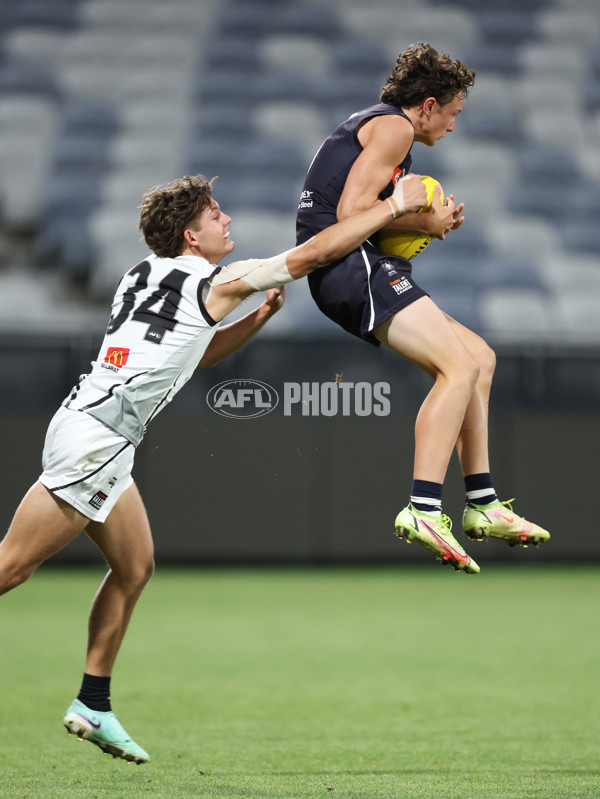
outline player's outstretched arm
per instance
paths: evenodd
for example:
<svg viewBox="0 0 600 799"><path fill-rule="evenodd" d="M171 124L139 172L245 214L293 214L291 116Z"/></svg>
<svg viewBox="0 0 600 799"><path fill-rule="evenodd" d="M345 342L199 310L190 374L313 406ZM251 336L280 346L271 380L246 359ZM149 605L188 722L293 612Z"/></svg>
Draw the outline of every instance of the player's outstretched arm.
<svg viewBox="0 0 600 799"><path fill-rule="evenodd" d="M427 203L426 191L419 175L409 175L399 181L390 199L378 202L367 209L344 219L320 232L301 245L288 252L287 257L287 267L292 278L296 279L341 258L359 246L375 232L395 218L409 211L416 211Z"/></svg>
<svg viewBox="0 0 600 799"><path fill-rule="evenodd" d="M285 285L278 288L269 289L266 293L265 299L261 306L240 319L218 329L199 363L204 368L212 368L227 357L247 343L268 321L283 305L285 300Z"/></svg>
<svg viewBox="0 0 600 799"><path fill-rule="evenodd" d="M380 201L370 207L327 228L296 248L269 259L238 262L225 267L211 280L212 290L206 302L207 311L216 320L221 320L252 293L279 286L307 275L316 269L327 265L341 258L359 246L376 231L393 219L408 211L418 210L427 203L426 189L418 175L409 175L399 181L392 195L388 200Z"/></svg>

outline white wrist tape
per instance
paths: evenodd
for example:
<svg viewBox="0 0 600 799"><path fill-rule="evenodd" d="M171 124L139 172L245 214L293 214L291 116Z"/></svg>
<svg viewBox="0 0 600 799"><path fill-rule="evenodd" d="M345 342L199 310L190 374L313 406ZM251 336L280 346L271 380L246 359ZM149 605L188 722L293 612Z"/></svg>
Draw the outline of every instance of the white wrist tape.
<svg viewBox="0 0 600 799"><path fill-rule="evenodd" d="M285 252L264 260L258 259L251 259L232 263L223 267L220 271L211 281L212 287L224 284L240 279L258 291L264 291L270 288L279 287L294 280L288 271L286 262L287 252Z"/></svg>
<svg viewBox="0 0 600 799"><path fill-rule="evenodd" d="M391 210L393 218L399 217L400 213L400 212L396 203L392 197L388 197L390 198L386 198Z"/></svg>
<svg viewBox="0 0 600 799"><path fill-rule="evenodd" d="M401 215L405 213L404 187L403 185L405 178L401 178L396 185L392 194L391 197L396 203L398 207L398 214Z"/></svg>

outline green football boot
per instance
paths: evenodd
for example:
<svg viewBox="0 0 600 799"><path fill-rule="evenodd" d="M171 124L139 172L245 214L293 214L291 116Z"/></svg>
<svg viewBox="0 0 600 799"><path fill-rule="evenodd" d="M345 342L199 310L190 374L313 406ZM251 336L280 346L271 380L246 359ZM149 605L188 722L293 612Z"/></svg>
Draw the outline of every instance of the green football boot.
<svg viewBox="0 0 600 799"><path fill-rule="evenodd" d="M514 512L511 504L514 499L502 502L498 500L487 505L478 505L472 502L468 502L463 515L463 529L466 535L473 539L481 540L490 537L505 541L510 547L520 544L524 547L531 545L537 546L550 538L550 534L539 526L526 520Z"/></svg>
<svg viewBox="0 0 600 799"><path fill-rule="evenodd" d="M150 759L148 754L130 738L112 711L106 712L100 712L89 708L79 700L75 699L66 712L63 722L69 734L75 734L81 740L87 740L101 748L105 753L138 764L146 763Z"/></svg>
<svg viewBox="0 0 600 799"><path fill-rule="evenodd" d="M416 540L432 551L444 564L450 564L458 571L463 571L468 574L474 574L479 573L480 569L476 562L470 558L453 536L451 530L452 523L448 516L427 514L415 508L410 504L398 514L395 521L396 535L410 543Z"/></svg>

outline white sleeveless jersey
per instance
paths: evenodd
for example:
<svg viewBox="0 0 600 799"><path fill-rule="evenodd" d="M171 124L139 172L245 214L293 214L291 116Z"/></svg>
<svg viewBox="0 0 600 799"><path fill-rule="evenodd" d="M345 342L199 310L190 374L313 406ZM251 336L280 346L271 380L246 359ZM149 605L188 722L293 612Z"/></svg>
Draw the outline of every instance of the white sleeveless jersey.
<svg viewBox="0 0 600 799"><path fill-rule="evenodd" d="M208 279L221 269L196 256L185 255L170 259L151 255L126 274L120 283L113 302L111 318L97 360L93 362L90 374L82 376L63 405L71 409L86 412L137 446L141 441L149 422L175 395L190 378L220 324L211 318L204 305L208 289Z"/></svg>

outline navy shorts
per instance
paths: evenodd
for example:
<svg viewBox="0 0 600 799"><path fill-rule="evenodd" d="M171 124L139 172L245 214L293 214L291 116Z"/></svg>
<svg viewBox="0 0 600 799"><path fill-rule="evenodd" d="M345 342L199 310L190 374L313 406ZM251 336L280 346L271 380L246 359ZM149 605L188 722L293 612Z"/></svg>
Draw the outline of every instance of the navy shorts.
<svg viewBox="0 0 600 799"><path fill-rule="evenodd" d="M308 277L311 293L319 309L328 317L352 334L376 346L381 344L372 333L373 329L419 298L429 295L412 280L412 263L402 257L383 255L368 240L364 245L349 254L346 258L327 267L315 270Z"/></svg>

